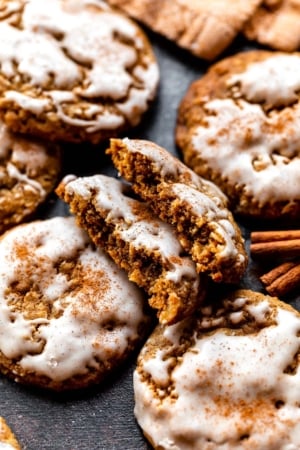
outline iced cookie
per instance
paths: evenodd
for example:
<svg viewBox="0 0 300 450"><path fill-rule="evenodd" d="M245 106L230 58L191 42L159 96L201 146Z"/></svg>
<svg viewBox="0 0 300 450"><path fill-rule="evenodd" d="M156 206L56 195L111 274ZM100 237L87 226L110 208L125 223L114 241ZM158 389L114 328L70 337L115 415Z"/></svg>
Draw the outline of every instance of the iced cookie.
<svg viewBox="0 0 300 450"><path fill-rule="evenodd" d="M61 167L60 149L55 145L35 140L31 138L18 136L8 131L7 127L2 123L0 123L0 235L7 229L23 221L34 213L40 204L44 202L48 195L55 187Z"/></svg>
<svg viewBox="0 0 300 450"><path fill-rule="evenodd" d="M173 226L184 249L191 254L199 273L208 273L214 281L234 283L239 281L245 271L247 264L247 257L241 232L232 215L226 206L226 198L214 184L201 178L166 150L152 142L140 140L130 140L126 139L112 139L110 147L106 152L111 155L114 164L119 172L132 186L135 192L147 202L161 219Z"/></svg>
<svg viewBox="0 0 300 450"><path fill-rule="evenodd" d="M146 204L136 199L132 198L127 185L113 178L102 175L96 175L91 177L76 178L72 176L68 176L61 182L56 191L60 197L70 205L71 212L75 214L79 223L89 234L95 244L102 246L117 264L128 272L129 279L145 289L150 296L149 301L151 307L155 308L160 322L171 324L193 313L202 301L205 294L204 281L197 273L195 265L192 261L184 252L171 227L156 218Z"/></svg>
<svg viewBox="0 0 300 450"><path fill-rule="evenodd" d="M12 431L3 417L0 417L0 449L3 450L21 450L21 448L15 436Z"/></svg>
<svg viewBox="0 0 300 450"><path fill-rule="evenodd" d="M300 449L299 410L300 397L299 345L300 315L296 310L274 298L247 290L239 290L218 300L208 301L198 315L169 327L158 326L141 351L134 374L135 416L145 436L156 450L249 450Z"/></svg>
<svg viewBox="0 0 300 450"><path fill-rule="evenodd" d="M200 175L216 183L227 195L231 201L231 206L235 212L245 216L267 219L300 219L300 102L299 98L300 78L300 54L261 51L260 50L237 54L214 65L204 77L192 83L184 97L179 108L176 135L176 141L182 151L185 163Z"/></svg>
<svg viewBox="0 0 300 450"><path fill-rule="evenodd" d="M0 33L2 37L0 55L0 116L13 131L38 135L48 139L76 142L88 141L96 143L137 125L156 93L159 76L158 65L150 44L141 29L128 18L118 13L102 1L88 0L77 1L71 0L51 0L45 9L45 4L39 0L3 0L1 6Z"/></svg>
<svg viewBox="0 0 300 450"><path fill-rule="evenodd" d="M43 221L37 221L17 226L3 235L0 241L0 366L1 372L18 382L55 390L62 390L82 388L101 381L105 376L122 363L143 338L148 328L150 316L146 314L145 299L141 291L134 284L129 282L126 274L122 271L99 249L95 249L86 233L78 228L73 217L56 217Z"/></svg>
<svg viewBox="0 0 300 450"><path fill-rule="evenodd" d="M241 29L246 21L251 17L262 0L212 0L208 1L200 0L108 0L111 5L116 6L134 18L140 21L152 29L199 57L209 60L216 58L223 50L227 48Z"/></svg>
<svg viewBox="0 0 300 450"><path fill-rule="evenodd" d="M243 31L247 38L281 51L296 51L300 46L300 31L299 27L300 15L300 0L264 0L261 6L256 11L246 24Z"/></svg>

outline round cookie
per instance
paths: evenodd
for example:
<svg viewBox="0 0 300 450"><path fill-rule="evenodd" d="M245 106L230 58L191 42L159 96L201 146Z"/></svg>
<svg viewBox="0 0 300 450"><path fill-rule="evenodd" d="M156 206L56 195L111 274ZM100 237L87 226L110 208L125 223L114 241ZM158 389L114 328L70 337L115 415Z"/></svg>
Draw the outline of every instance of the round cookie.
<svg viewBox="0 0 300 450"><path fill-rule="evenodd" d="M58 146L51 144L39 141L23 136L16 135L8 131L7 127L2 123L0 123L0 235L9 228L21 222L33 214L40 204L44 202L48 195L55 187L61 167L61 152Z"/></svg>
<svg viewBox="0 0 300 450"><path fill-rule="evenodd" d="M40 0L15 0L17 1L3 0L1 10L0 31L2 38L0 54L0 116L13 131L42 136L48 139L76 142L88 141L94 143L118 134L138 124L156 94L159 76L158 65L151 46L143 32L132 20L111 9L105 2L90 0L51 0L46 8Z"/></svg>
<svg viewBox="0 0 300 450"><path fill-rule="evenodd" d="M198 315L169 327L158 326L148 340L140 353L134 374L135 416L146 437L156 450L234 450L253 450L300 449L300 431L299 427L300 413L300 373L299 368L300 314L290 306L273 297L247 290L238 290L204 306Z"/></svg>
<svg viewBox="0 0 300 450"><path fill-rule="evenodd" d="M300 100L299 96L300 80L300 53L289 54L256 50L234 55L212 66L205 76L191 84L179 107L176 131L176 142L182 151L185 163L202 176L216 183L228 196L235 212L245 216L267 219L300 219Z"/></svg>
<svg viewBox="0 0 300 450"><path fill-rule="evenodd" d="M96 250L86 234L76 225L73 217L56 217L43 221L37 221L21 225L6 232L0 240L0 371L18 382L55 390L62 390L82 388L101 381L108 373L119 365L139 343L147 331L151 316L146 314L145 301L143 294L111 260L100 250Z"/></svg>
<svg viewBox="0 0 300 450"><path fill-rule="evenodd" d="M3 450L21 450L21 448L14 434L3 417L0 417L0 449Z"/></svg>

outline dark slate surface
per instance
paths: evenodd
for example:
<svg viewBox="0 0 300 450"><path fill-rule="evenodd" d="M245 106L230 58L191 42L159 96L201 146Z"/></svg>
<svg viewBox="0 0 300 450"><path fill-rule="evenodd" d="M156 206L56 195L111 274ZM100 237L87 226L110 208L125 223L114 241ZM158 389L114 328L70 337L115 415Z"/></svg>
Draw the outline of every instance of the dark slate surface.
<svg viewBox="0 0 300 450"><path fill-rule="evenodd" d="M140 430L135 421L133 413L134 402L133 398L132 377L136 354L103 384L82 392L55 394L19 385L0 376L0 387L1 397L0 415L4 416L20 441L23 449L34 450L145 450L150 448L144 439ZM195 58L167 41L148 32L160 65L161 73L161 82L157 99L139 127L128 135L133 138L142 138L152 140L180 157L174 145L174 129L178 104L191 82L202 75L206 71L208 64ZM104 145L96 148L85 146L66 146L63 169L64 174L73 173L79 175L88 175L98 173L117 175L110 164L109 159L103 155ZM267 268L251 262L246 275L242 281L241 286L264 292L257 276ZM42 218L68 214L68 208L53 195L49 200L46 206L42 207L37 216ZM251 229L268 228L267 224L240 223L249 247L249 234ZM229 48L229 53L247 49L245 42L236 42ZM296 307L300 306L300 295L285 299Z"/></svg>

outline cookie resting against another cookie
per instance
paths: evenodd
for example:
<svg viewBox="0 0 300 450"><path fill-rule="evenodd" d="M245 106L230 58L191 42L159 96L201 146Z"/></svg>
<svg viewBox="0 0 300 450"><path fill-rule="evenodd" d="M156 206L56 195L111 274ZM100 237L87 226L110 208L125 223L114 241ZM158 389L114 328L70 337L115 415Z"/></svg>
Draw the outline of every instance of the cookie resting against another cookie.
<svg viewBox="0 0 300 450"><path fill-rule="evenodd" d="M61 150L57 145L43 142L29 137L17 135L9 132L6 126L0 122L0 235L6 230L19 223L30 218L40 205L44 202L55 187L61 168Z"/></svg>
<svg viewBox="0 0 300 450"><path fill-rule="evenodd" d="M150 205L153 210L161 219L173 226L182 246L191 256L195 263L198 272L207 274L216 282L237 283L245 272L248 260L241 232L227 206L227 199L217 186L197 175L165 149L150 141L126 139L111 139L111 144L107 152L112 158L114 164L119 172L128 182L132 183L133 190Z"/></svg>
<svg viewBox="0 0 300 450"><path fill-rule="evenodd" d="M87 235L75 223L73 217L56 217L43 221L37 221L17 226L3 235L0 240L0 371L15 381L58 391L83 388L102 381L111 371L117 368L141 342L148 330L151 321L144 295L110 259L105 253L94 247Z"/></svg>
<svg viewBox="0 0 300 450"><path fill-rule="evenodd" d="M244 34L248 39L253 40L261 44L266 45L274 49L289 52L298 50L300 47L300 32L299 28L300 14L300 0L264 0L261 5L245 25L243 29Z"/></svg>
<svg viewBox="0 0 300 450"><path fill-rule="evenodd" d="M134 374L135 416L145 436L156 450L249 450L300 449L300 372L299 368L300 318L298 311L275 298L248 290L239 290L218 298L209 298L197 315L169 327L159 325L148 339L139 356Z"/></svg>
<svg viewBox="0 0 300 450"><path fill-rule="evenodd" d="M0 116L13 131L41 136L49 140L97 143L107 138L118 134L137 125L156 94L159 77L158 65L150 43L144 33L133 21L112 9L105 2L92 0L51 0L45 9L45 4L39 0L3 0L1 4L0 32L1 36L0 61Z"/></svg>
<svg viewBox="0 0 300 450"><path fill-rule="evenodd" d="M204 59L211 60L215 58L227 48L241 30L246 21L253 15L262 0L171 0L106 0L113 6L115 6L146 25L154 31L159 33L195 55Z"/></svg>
<svg viewBox="0 0 300 450"><path fill-rule="evenodd" d="M150 295L149 304L157 310L157 314L160 322L169 324L174 323L192 314L202 301L206 293L206 276L198 276L195 265L184 251L170 226L156 218L146 204L132 197L129 186L113 178L102 175L77 178L71 175L64 178L56 190L57 194L70 205L70 211L76 215L78 222L88 233L96 245L102 246L117 264L128 272L129 279L144 289Z"/></svg>
<svg viewBox="0 0 300 450"><path fill-rule="evenodd" d="M211 67L206 75L191 84L179 107L176 131L176 141L183 154L185 163L200 175L216 183L229 197L233 211L244 216L262 219L282 219L299 221L300 213L300 53L287 53L256 50L248 52L240 53L225 59Z"/></svg>
<svg viewBox="0 0 300 450"><path fill-rule="evenodd" d="M14 434L3 417L0 417L0 449L3 450L21 450L21 448Z"/></svg>

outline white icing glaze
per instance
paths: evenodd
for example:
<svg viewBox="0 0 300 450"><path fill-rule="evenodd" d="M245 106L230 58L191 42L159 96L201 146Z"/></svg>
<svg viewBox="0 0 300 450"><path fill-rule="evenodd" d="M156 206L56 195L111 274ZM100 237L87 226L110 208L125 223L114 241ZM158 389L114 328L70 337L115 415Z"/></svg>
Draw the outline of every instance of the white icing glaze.
<svg viewBox="0 0 300 450"><path fill-rule="evenodd" d="M181 200L179 201L187 202L194 214L207 222L211 230L211 237L216 238L220 243L220 237L222 242L219 247L218 252L219 257L222 258L234 257L237 255L236 240L237 236L233 226L229 218L229 213L227 209L218 207L214 201L211 198L190 186L180 183L173 183L168 189L176 195ZM240 255L241 258L244 255Z"/></svg>
<svg viewBox="0 0 300 450"><path fill-rule="evenodd" d="M142 350L140 360L145 355L142 367L144 372L143 379L137 369L134 374L135 415L144 432L150 436L155 446L167 450L192 450L196 449L211 450L251 449L256 450L272 450L276 449L293 450L300 448L300 416L299 401L300 369L290 374L286 369L293 361L294 356L299 350L300 319L298 314L274 305L276 325L270 324L249 334L227 333L222 327L212 332L195 334L194 343L182 356L173 370L168 369L175 351L160 349L152 354L147 353L147 346ZM182 323L165 328L164 336L176 347L180 341ZM267 301L260 304L247 307L249 312L255 311L254 318L261 319L263 312L268 308ZM152 379L157 386L156 396L152 390ZM163 389L167 395L161 395L158 389ZM280 407L276 407L276 402L283 402ZM247 434L249 438L239 439Z"/></svg>
<svg viewBox="0 0 300 450"><path fill-rule="evenodd" d="M207 126L196 126L192 139L193 148L208 162L209 167L217 171L233 186L243 186L245 193L256 198L260 205L270 202L299 198L300 174L299 142L300 138L300 104L295 105L292 109L287 108L277 113L267 116L259 105L250 104L242 100L234 101L230 99L218 99L206 103L207 117L206 116Z"/></svg>
<svg viewBox="0 0 300 450"><path fill-rule="evenodd" d="M126 185L114 178L101 175L95 175L95 176L73 179L68 176L62 182L66 184L65 190L68 194L80 196L87 201L92 201L95 208L106 211L106 221L114 226L117 234L127 243L133 248L138 249L146 248L152 254L158 252L162 259L169 267L165 274L165 278L179 285L185 277L193 281L193 286L196 293L198 291L199 283L199 278L197 274L195 265L189 258L181 256L183 250L171 226L161 221L150 213L145 217L140 202L131 198L126 195Z"/></svg>
<svg viewBox="0 0 300 450"><path fill-rule="evenodd" d="M0 24L0 33L4 40L1 45L0 54L1 71L9 78L13 78L19 73L29 78L32 85L44 87L43 97L35 98L29 93L10 90L4 94L5 99L15 102L22 108L37 114L53 110L58 113L60 119L75 126L86 127L88 133L107 128L112 129L124 122L123 114L131 122L138 122L138 116L147 109L148 103L155 95L159 76L158 65L146 51L141 55L142 61L138 61L138 49L143 49L144 44L138 34L138 28L125 17L112 11L101 2L90 1L76 2L69 0L51 0L46 9L41 0L27 0L25 4L22 19L22 31L5 22ZM116 101L120 113L110 113L99 108L91 119L83 113L81 121L65 112L62 105L79 103L79 101L94 102L98 97L109 98ZM133 67L133 74L129 73Z"/></svg>
<svg viewBox="0 0 300 450"><path fill-rule="evenodd" d="M182 181L182 177L187 185L191 185L198 189L207 193L212 196L213 200L219 205L226 204L227 200L225 196L217 186L209 181L198 176L195 172L190 169L178 159L173 157L170 152L167 151L163 148L146 140L133 140L125 137L122 141L125 145L127 150L131 153L139 153L148 157L151 161L155 169L160 173L163 178L170 175L174 177L175 181Z"/></svg>
<svg viewBox="0 0 300 450"><path fill-rule="evenodd" d="M15 448L15 447L8 443L2 442L0 442L0 450L14 450Z"/></svg>
<svg viewBox="0 0 300 450"><path fill-rule="evenodd" d="M4 160L10 157L6 165L6 169L9 176L23 184L25 189L31 189L39 194L40 199L43 200L47 194L40 183L31 178L31 174L35 175L37 170L46 166L49 160L48 159L46 147L42 143L38 144L37 142L23 139L10 133L5 125L1 122L0 127L0 157ZM22 172L17 168L18 164L20 164L27 170L22 170Z"/></svg>
<svg viewBox="0 0 300 450"><path fill-rule="evenodd" d="M143 312L143 298L141 293L103 252L93 250L87 235L77 227L72 217L57 217L43 222L34 222L14 229L5 235L0 244L0 349L6 357L17 359L24 370L32 371L38 374L43 374L56 381L62 381L77 374L87 373L90 367L100 368L98 361L103 361L124 354L129 342L137 339L139 326L145 319ZM9 300L15 293L7 294L7 288L23 275L29 277L37 284L45 302L50 304L57 316L50 319L44 318L28 319L24 313L12 311ZM72 289L72 281L65 274L57 272L55 265L58 261L67 260L75 261L77 257L81 269L82 289ZM27 250L29 256L18 258L18 248ZM111 322L113 326L111 331L104 325ZM25 272L26 262L31 265ZM39 329L33 333L37 324Z"/></svg>
<svg viewBox="0 0 300 450"><path fill-rule="evenodd" d="M263 101L270 107L288 105L298 100L298 94L300 87L300 57L296 55L284 54L276 54L262 61L249 64L245 71L231 76L227 81L228 86L232 86L238 84L238 91L249 101L258 103Z"/></svg>

